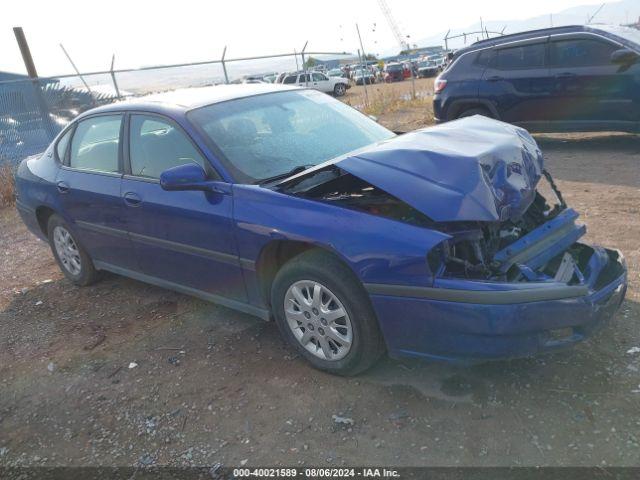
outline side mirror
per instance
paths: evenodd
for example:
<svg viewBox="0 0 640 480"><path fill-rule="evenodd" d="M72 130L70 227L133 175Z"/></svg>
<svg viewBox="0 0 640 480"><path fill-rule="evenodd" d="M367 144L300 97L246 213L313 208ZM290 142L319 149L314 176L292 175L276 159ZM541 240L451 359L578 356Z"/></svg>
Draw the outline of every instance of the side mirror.
<svg viewBox="0 0 640 480"><path fill-rule="evenodd" d="M614 51L611 55L611 62L615 64L619 64L626 65L635 63L639 59L640 55L634 51L626 48L625 48Z"/></svg>
<svg viewBox="0 0 640 480"><path fill-rule="evenodd" d="M210 191L222 191L221 182L212 181L208 179L205 170L198 164L194 162L170 168L161 173L160 178L160 184L162 189L168 191L185 191L189 190Z"/></svg>

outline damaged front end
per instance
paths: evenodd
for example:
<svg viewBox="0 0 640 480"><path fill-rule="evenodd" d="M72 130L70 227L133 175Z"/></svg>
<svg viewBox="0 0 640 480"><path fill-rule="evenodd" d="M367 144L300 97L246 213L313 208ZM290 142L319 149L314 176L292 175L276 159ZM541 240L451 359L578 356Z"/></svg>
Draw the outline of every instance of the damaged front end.
<svg viewBox="0 0 640 480"><path fill-rule="evenodd" d="M429 282L416 285L389 283L365 283L385 336L390 355L470 360L527 356L571 345L586 338L614 314L624 298L627 283L625 262L619 251L584 244L579 241L587 229L577 222L578 214L566 205L551 176L544 170L542 154L532 137L523 129L478 116L406 134L331 161L280 182L274 188L283 193L396 220L445 235L444 239L424 249Z"/></svg>
<svg viewBox="0 0 640 480"><path fill-rule="evenodd" d="M449 287L456 280L479 282L489 285L520 287L569 286L575 288L558 290L571 296L579 296L626 273L620 252L586 245L578 241L585 233L585 227L576 223L579 214L568 207L549 173L544 170L542 153L531 136L523 129L481 117L473 117L403 135L327 163L284 181L275 188L285 193L389 218L446 234L448 238L427 252L427 263L433 279L432 287ZM542 195L540 185L542 179L546 180L546 190L556 198L551 203Z"/></svg>

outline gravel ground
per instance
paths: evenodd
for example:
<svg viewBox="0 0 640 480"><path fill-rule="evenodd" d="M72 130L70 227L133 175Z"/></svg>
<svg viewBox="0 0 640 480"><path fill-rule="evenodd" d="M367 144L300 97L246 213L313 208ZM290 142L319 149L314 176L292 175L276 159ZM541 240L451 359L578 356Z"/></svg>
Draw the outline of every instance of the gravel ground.
<svg viewBox="0 0 640 480"><path fill-rule="evenodd" d="M608 134L602 135L550 135L538 137L552 171L569 204L578 210L588 226L588 240L622 249L628 259L631 282L628 297L614 321L596 337L569 352L538 358L459 368L444 364L382 360L374 369L357 378L339 378L313 370L282 343L275 326L224 308L110 274L93 287L75 288L61 276L46 245L27 233L13 209L0 210L0 465L214 465L363 465L429 466L594 465L640 466L640 353L626 353L640 344L640 248L640 137ZM380 119L392 127L398 111ZM334 414L353 422L335 423Z"/></svg>

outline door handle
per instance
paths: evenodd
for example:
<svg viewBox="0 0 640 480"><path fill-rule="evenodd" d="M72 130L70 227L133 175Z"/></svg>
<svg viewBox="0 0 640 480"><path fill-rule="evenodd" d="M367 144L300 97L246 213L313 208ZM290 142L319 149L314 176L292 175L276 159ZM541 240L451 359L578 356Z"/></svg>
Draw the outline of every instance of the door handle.
<svg viewBox="0 0 640 480"><path fill-rule="evenodd" d="M65 182L60 181L60 182L57 183L57 190L60 192L58 193L64 194L68 193L70 188L68 184Z"/></svg>
<svg viewBox="0 0 640 480"><path fill-rule="evenodd" d="M123 199L126 205L131 206L133 207L138 206L142 203L142 200L139 195L133 192L128 192L123 195Z"/></svg>
<svg viewBox="0 0 640 480"><path fill-rule="evenodd" d="M569 72L564 72L562 73L556 74L555 78L569 78L576 77L576 74Z"/></svg>
<svg viewBox="0 0 640 480"><path fill-rule="evenodd" d="M493 82L503 80L503 77L501 76L492 76L488 78L487 77L487 81Z"/></svg>

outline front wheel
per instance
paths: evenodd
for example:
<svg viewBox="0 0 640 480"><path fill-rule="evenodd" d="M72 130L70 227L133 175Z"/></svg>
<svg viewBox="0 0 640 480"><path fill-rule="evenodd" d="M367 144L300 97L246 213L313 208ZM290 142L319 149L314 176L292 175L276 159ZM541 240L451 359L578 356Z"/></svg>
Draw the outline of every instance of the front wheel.
<svg viewBox="0 0 640 480"><path fill-rule="evenodd" d="M334 94L339 97L345 95L346 91L346 87L343 83L339 83L335 85L334 90Z"/></svg>
<svg viewBox="0 0 640 480"><path fill-rule="evenodd" d="M311 250L296 256L281 268L274 280L271 295L271 303L278 326L285 339L316 368L340 375L355 375L371 367L384 351L384 343L368 295L351 270L331 255L319 250Z"/></svg>
<svg viewBox="0 0 640 480"><path fill-rule="evenodd" d="M48 225L48 237L52 252L60 268L66 277L75 284L81 286L85 286L95 282L98 277L98 273L95 268L91 259L85 250L73 234L64 220L59 216L55 214L49 218Z"/></svg>

